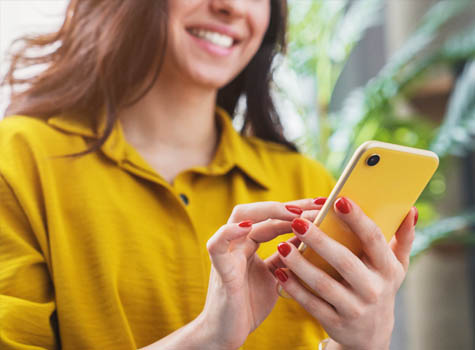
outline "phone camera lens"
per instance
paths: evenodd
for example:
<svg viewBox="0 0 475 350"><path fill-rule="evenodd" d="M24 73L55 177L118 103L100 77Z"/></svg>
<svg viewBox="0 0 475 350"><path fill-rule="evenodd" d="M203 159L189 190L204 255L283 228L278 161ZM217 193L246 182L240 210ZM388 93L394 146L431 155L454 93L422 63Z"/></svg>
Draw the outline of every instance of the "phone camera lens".
<svg viewBox="0 0 475 350"><path fill-rule="evenodd" d="M371 166L375 166L380 160L380 156L378 155L371 155L367 160L367 165Z"/></svg>

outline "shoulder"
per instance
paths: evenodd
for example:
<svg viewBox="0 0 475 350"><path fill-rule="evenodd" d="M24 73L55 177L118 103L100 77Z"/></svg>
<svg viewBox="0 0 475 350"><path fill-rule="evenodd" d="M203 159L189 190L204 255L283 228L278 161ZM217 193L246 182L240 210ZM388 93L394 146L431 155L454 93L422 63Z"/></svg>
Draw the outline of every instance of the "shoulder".
<svg viewBox="0 0 475 350"><path fill-rule="evenodd" d="M8 134L23 133L28 133L32 127L37 128L42 128L46 124L44 120L39 118L21 115L9 115L0 120L0 134L3 137Z"/></svg>
<svg viewBox="0 0 475 350"><path fill-rule="evenodd" d="M263 171L269 176L269 180L277 186L282 185L290 187L304 195L327 195L331 190L335 184L335 180L328 170L324 166L321 162L299 152L296 152L281 144L264 140L254 137L246 137L245 139L248 145L252 148L260 162Z"/></svg>
<svg viewBox="0 0 475 350"><path fill-rule="evenodd" d="M13 115L3 118L0 122L0 172L4 173L31 170L35 165L44 163L47 159L47 157L56 155L62 152L69 152L76 142L80 144L81 140L74 140L68 135L56 129L47 123L46 119L21 115Z"/></svg>
<svg viewBox="0 0 475 350"><path fill-rule="evenodd" d="M35 117L32 117L20 115L14 115L3 118L0 122L0 150L8 149L18 143L34 143L42 141L42 143L50 137L54 137L60 134L47 124L46 120Z"/></svg>
<svg viewBox="0 0 475 350"><path fill-rule="evenodd" d="M34 152L41 145L37 140L44 139L44 137L48 127L45 122L39 119L31 117L16 115L3 118L0 122L0 158L3 164L4 163L11 158L19 159L18 156L25 156L29 153Z"/></svg>
<svg viewBox="0 0 475 350"><path fill-rule="evenodd" d="M38 149L48 149L53 150L63 149L64 147L82 139L82 137L73 137L81 135L74 135L58 128L54 124L50 124L50 119L55 119L55 117L49 118L36 117L21 115L10 115L0 120L0 153L4 150L10 150L21 144L33 146Z"/></svg>

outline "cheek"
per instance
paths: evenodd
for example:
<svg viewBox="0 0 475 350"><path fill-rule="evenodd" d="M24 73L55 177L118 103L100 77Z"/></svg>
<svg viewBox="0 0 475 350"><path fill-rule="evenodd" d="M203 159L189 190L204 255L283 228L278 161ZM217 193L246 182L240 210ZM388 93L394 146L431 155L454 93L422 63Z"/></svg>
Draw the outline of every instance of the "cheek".
<svg viewBox="0 0 475 350"><path fill-rule="evenodd" d="M257 11L254 12L254 14L262 14L260 15L254 15L254 22L256 27L262 34L263 35L266 31L268 27L270 22L271 12L271 6L270 1L264 1L264 2Z"/></svg>
<svg viewBox="0 0 475 350"><path fill-rule="evenodd" d="M178 42L183 39L183 29L187 19L190 15L199 11L205 1L206 0L168 0L168 38L171 44L172 45L176 44L174 41ZM162 0L152 0L155 1L164 1Z"/></svg>
<svg viewBox="0 0 475 350"><path fill-rule="evenodd" d="M251 24L254 37L254 43L259 47L264 37L269 25L270 19L270 5L271 4L267 3L260 6L259 8L252 11L252 16L250 19Z"/></svg>

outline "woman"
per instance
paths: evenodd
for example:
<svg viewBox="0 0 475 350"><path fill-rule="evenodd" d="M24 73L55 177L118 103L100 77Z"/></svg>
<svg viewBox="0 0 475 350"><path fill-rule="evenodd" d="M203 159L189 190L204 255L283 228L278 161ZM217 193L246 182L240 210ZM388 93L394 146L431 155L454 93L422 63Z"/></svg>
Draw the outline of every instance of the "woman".
<svg viewBox="0 0 475 350"><path fill-rule="evenodd" d="M349 198L340 198L334 208L365 245L365 256L360 259L310 224L323 203L330 190L335 182L320 164L297 153L294 146L284 139L269 93L271 61L276 53L285 51L285 0L147 0L71 0L63 26L57 33L24 40L27 47L55 48L40 58L27 57L26 50L17 52L5 80L10 85L29 83L27 90L13 94L7 117L0 124L0 258L2 269L0 273L0 344L2 349L139 349L315 349L321 340L330 336L326 349L388 349L393 325L394 298L407 270L417 213L413 208L388 247L380 231ZM302 240L328 260L345 278L340 283L306 262L295 247ZM230 119L242 94L248 102L242 136L235 132ZM15 76L20 67L46 63L47 69L34 78L22 80ZM279 298L276 289L279 283L294 300ZM321 297L313 296L296 279L297 275Z"/></svg>

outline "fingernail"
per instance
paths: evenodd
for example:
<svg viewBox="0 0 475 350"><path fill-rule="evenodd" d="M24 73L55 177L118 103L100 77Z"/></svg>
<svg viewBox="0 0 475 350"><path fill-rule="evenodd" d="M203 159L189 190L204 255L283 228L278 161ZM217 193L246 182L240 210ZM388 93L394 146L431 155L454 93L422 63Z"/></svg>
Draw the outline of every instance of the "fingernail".
<svg viewBox="0 0 475 350"><path fill-rule="evenodd" d="M290 253L291 249L290 245L288 243L284 242L283 242L279 244L277 248L280 254L284 257L285 257Z"/></svg>
<svg viewBox="0 0 475 350"><path fill-rule="evenodd" d="M303 210L300 207L292 205L287 205L285 206L287 210L295 214L299 214L298 215L302 214Z"/></svg>
<svg viewBox="0 0 475 350"><path fill-rule="evenodd" d="M419 215L418 210L415 206L414 208L415 210L414 225L415 226L417 224Z"/></svg>
<svg viewBox="0 0 475 350"><path fill-rule="evenodd" d="M307 222L302 219L298 218L297 218L293 220L291 226L296 232L302 235L304 235L308 229L309 227Z"/></svg>
<svg viewBox="0 0 475 350"><path fill-rule="evenodd" d="M288 277L284 270L280 269L275 270L275 274L278 279L282 282L286 282L288 278Z"/></svg>
<svg viewBox="0 0 475 350"><path fill-rule="evenodd" d="M344 214L348 214L349 213L351 209L351 205L349 201L346 198L342 197L335 202L335 205L338 210L339 211Z"/></svg>
<svg viewBox="0 0 475 350"><path fill-rule="evenodd" d="M248 220L244 221L243 221L238 224L238 226L245 228L252 226L253 222L252 224L252 221Z"/></svg>
<svg viewBox="0 0 475 350"><path fill-rule="evenodd" d="M313 202L314 202L314 204L318 205L322 205L326 202L327 198L325 197L319 197L315 198Z"/></svg>

